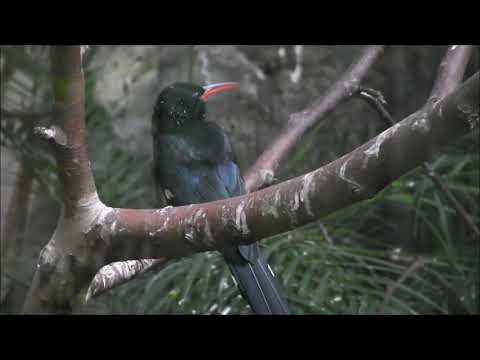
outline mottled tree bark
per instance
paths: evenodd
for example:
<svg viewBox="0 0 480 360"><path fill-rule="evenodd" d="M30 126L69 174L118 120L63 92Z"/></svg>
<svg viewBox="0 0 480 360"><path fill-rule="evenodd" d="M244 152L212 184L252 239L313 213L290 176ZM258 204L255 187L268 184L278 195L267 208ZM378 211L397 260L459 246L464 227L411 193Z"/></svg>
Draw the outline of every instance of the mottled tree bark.
<svg viewBox="0 0 480 360"><path fill-rule="evenodd" d="M262 190L238 197L203 204L147 210L115 209L104 225L112 251L110 260L116 261L134 258L156 257L179 258L200 251L212 250L232 243L239 244L248 244L311 222L330 213L371 197L404 174L420 165L454 139L478 126L478 72L456 91L427 109L421 109L343 157L319 169Z"/></svg>
<svg viewBox="0 0 480 360"><path fill-rule="evenodd" d="M101 253L101 248L98 252L87 248L88 234L92 221L103 214L106 207L99 201L89 162L85 137L85 129L84 78L79 46L52 46L51 51L51 72L54 96L53 121L49 128L39 127L35 129L36 133L50 143L56 159L58 176L61 188L63 201L61 215L54 234L40 254L35 275L24 305L25 312L70 312L74 296L103 264L96 254Z"/></svg>

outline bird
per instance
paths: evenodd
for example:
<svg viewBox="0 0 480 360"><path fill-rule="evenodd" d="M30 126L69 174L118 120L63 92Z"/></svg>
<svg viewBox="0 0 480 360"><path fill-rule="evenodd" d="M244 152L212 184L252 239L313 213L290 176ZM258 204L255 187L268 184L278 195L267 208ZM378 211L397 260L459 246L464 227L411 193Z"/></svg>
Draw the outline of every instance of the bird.
<svg viewBox="0 0 480 360"><path fill-rule="evenodd" d="M225 91L237 89L241 86L238 82L225 82L202 86L187 82L176 82L164 88L157 97L152 114L153 164L153 174L156 191L157 206L161 204L162 195L169 206L179 206L209 202L245 194L246 190L233 147L227 135L219 125L207 119L206 104L212 97ZM233 245L219 250L226 262L243 297L248 303L253 313L261 315L285 315L291 313L282 288L267 261L258 243L247 245Z"/></svg>

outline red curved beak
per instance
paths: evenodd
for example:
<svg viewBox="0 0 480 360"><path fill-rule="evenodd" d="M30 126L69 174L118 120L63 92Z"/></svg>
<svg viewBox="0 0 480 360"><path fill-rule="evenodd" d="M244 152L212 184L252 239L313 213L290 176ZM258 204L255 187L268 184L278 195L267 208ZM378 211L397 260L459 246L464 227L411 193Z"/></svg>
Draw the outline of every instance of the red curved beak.
<svg viewBox="0 0 480 360"><path fill-rule="evenodd" d="M222 82L224 83L219 83L205 86L203 87L205 91L201 97L203 101L207 101L209 97L210 97L224 91L236 89L240 88L240 84L237 82Z"/></svg>

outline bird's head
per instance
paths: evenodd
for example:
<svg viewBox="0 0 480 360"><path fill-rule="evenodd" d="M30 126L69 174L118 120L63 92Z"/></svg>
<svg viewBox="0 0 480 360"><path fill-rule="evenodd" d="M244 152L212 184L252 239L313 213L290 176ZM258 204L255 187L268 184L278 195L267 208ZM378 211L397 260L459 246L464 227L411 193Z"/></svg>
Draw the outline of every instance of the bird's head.
<svg viewBox="0 0 480 360"><path fill-rule="evenodd" d="M196 121L201 121L205 120L206 104L210 97L227 90L238 89L241 84L234 82L227 82L208 85L203 87L195 84L177 82L165 88L159 95L155 105L152 119L155 128L163 132L172 131Z"/></svg>

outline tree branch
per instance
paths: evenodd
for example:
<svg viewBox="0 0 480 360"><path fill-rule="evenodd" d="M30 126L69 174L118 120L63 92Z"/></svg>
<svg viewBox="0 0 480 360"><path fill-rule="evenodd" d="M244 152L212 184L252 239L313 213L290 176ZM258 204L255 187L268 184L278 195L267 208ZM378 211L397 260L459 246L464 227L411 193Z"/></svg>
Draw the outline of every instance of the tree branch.
<svg viewBox="0 0 480 360"><path fill-rule="evenodd" d="M455 89L461 82L464 76L465 70L473 50L473 46L465 46L456 45L448 47L449 48L439 67L437 77L432 89L429 99L430 102L434 102L442 99Z"/></svg>
<svg viewBox="0 0 480 360"><path fill-rule="evenodd" d="M63 191L63 204L65 208L65 214L67 218L73 215L84 200L96 196L96 189L88 157L87 145L85 139L85 96L84 91L85 83L82 68L79 46L54 46L51 51L52 71L54 94L54 126L50 129L56 138L67 142L58 142L62 149L54 148L59 174L59 178Z"/></svg>
<svg viewBox="0 0 480 360"><path fill-rule="evenodd" d="M426 260L421 257L419 257L412 263L398 279L395 283L389 285L385 293L384 299L380 313L381 315L385 314L386 307L394 294L395 290L409 277L416 271L420 268L425 264Z"/></svg>
<svg viewBox="0 0 480 360"><path fill-rule="evenodd" d="M72 295L83 286L86 278L91 278L103 263L101 249L93 249L93 245L102 245L95 243L90 245L90 249L86 248L88 241L87 234L93 221L104 214L107 207L99 201L90 166L85 138L85 86L79 46L52 46L50 57L54 99L53 114L53 124L48 128L36 128L36 133L50 142L56 159L58 176L62 192L62 211L56 229L49 242L42 250L37 265L37 269L24 305L24 311L30 312L71 311Z"/></svg>
<svg viewBox="0 0 480 360"><path fill-rule="evenodd" d="M85 300L87 301L91 298L98 296L111 289L127 282L133 278L148 271L155 269L160 269L167 265L168 261L165 259L143 259L139 260L134 260L118 262L115 262L105 266L96 274L87 291Z"/></svg>
<svg viewBox="0 0 480 360"><path fill-rule="evenodd" d="M385 124L387 128L391 126L395 125L395 122L385 106L387 103L380 91L368 88L360 87L356 93L355 96L364 100L377 111L381 119Z"/></svg>
<svg viewBox="0 0 480 360"><path fill-rule="evenodd" d="M311 222L332 212L373 196L397 178L421 164L453 139L466 133L472 129L468 120L472 114L478 114L478 93L479 77L477 73L449 96L432 107L419 110L350 153L323 167L307 174L250 194L209 203L179 207L150 210L114 209L112 217L106 220L103 226L105 233L109 232L110 256L113 261L126 260L125 253L130 258L162 257L171 258L180 258L196 252L215 249L236 244L248 244ZM467 107L471 110L465 113Z"/></svg>
<svg viewBox="0 0 480 360"><path fill-rule="evenodd" d="M248 191L254 191L262 187L270 185L274 179L276 170L281 162L288 154L305 133L323 118L340 102L346 98L353 95L357 90L361 81L368 71L383 52L385 46L368 46L362 52L357 61L350 66L340 79L335 82L326 92L325 94L301 112L292 114L286 126L279 136L272 143L260 156L250 169L245 174L245 184Z"/></svg>

